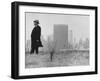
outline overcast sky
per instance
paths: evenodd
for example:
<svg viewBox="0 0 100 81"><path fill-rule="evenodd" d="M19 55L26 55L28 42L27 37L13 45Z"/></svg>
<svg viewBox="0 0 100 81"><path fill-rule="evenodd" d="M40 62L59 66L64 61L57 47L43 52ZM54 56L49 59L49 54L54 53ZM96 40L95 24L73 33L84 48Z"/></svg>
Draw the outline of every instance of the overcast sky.
<svg viewBox="0 0 100 81"><path fill-rule="evenodd" d="M45 39L47 39L48 34L49 35L52 35L53 33L53 25L56 24L64 24L68 25L68 29L73 31L73 37L77 39L78 41L81 37L83 39L88 37L89 39L89 28L90 24L89 26L90 23L89 16L83 15L73 15L69 14L71 15L67 14L66 15L60 14L53 14L39 13L25 13L26 15L25 14L26 18L26 38L27 40L30 39L31 32L34 27L33 21L36 19L39 20L42 31L43 32L41 32Z"/></svg>

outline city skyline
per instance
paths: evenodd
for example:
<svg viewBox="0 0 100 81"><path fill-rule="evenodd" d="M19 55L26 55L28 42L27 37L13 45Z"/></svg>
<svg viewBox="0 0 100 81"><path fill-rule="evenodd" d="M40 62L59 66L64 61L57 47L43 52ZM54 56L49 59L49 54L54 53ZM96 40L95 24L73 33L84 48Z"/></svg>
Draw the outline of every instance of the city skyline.
<svg viewBox="0 0 100 81"><path fill-rule="evenodd" d="M53 32L54 24L65 24L65 25L67 24L69 28L69 30L72 30L73 32L73 39L74 37L77 41L81 38L82 39L89 38L89 16L83 16L69 15L52 14L37 13L26 13L26 32L27 30L26 35L26 40L30 39L31 32L34 27L33 22L33 20L38 19L40 23L41 29L42 29L41 33L45 40L47 40L47 39L49 35L53 35ZM76 19L77 17L77 21Z"/></svg>

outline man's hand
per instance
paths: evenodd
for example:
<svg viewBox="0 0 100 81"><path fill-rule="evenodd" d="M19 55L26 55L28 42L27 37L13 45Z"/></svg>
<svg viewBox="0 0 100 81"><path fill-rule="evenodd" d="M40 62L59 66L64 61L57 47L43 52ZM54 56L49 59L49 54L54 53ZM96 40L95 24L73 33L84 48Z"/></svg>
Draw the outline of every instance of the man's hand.
<svg viewBox="0 0 100 81"><path fill-rule="evenodd" d="M39 40L35 40L38 42L39 42Z"/></svg>

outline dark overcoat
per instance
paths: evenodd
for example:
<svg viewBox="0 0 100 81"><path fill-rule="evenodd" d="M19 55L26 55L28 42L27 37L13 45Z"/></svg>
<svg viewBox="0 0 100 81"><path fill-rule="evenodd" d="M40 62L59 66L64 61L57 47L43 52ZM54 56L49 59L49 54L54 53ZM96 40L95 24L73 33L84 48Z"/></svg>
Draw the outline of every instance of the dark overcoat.
<svg viewBox="0 0 100 81"><path fill-rule="evenodd" d="M41 37L41 27L39 26L35 27L34 27L33 31L32 29L31 38L31 44L32 48L41 47L43 47L40 37Z"/></svg>

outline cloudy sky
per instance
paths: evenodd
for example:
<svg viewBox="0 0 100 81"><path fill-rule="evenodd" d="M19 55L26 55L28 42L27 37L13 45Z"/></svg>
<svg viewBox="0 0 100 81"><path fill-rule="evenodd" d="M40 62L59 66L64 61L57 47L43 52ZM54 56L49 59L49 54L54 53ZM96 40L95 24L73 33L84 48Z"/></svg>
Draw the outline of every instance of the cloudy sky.
<svg viewBox="0 0 100 81"><path fill-rule="evenodd" d="M53 28L54 24L63 24L68 25L68 30L72 30L73 32L73 37L77 39L78 41L81 37L83 39L89 37L89 30L90 24L89 26L90 22L89 17L88 15L78 15L64 14L55 14L41 13L27 12L25 14L26 20L25 18L26 26L26 38L27 40L30 39L31 32L34 27L33 21L36 19L39 20L42 31L42 33L41 31L42 35L45 39L46 40L48 35L52 35L53 33Z"/></svg>

